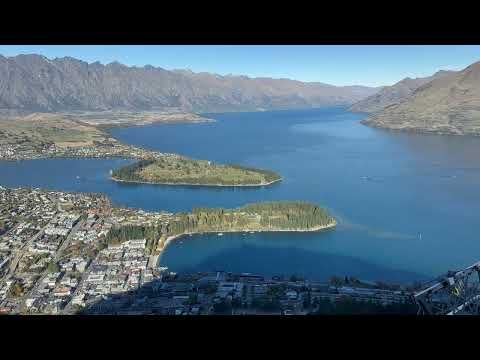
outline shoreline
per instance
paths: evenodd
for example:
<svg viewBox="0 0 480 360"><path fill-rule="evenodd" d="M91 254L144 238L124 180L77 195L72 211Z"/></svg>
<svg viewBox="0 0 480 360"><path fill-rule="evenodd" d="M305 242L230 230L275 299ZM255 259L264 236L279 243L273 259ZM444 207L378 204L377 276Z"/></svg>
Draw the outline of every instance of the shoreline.
<svg viewBox="0 0 480 360"><path fill-rule="evenodd" d="M337 222L335 219L333 222L325 226L319 226L309 229L276 229L258 230L249 229L235 230L213 231L191 232L187 232L180 234L175 235L171 235L166 238L157 260L157 265L159 265L162 257L163 253L167 247L173 240L189 235L200 235L216 233L238 233L261 232L314 232L331 229L337 227Z"/></svg>
<svg viewBox="0 0 480 360"><path fill-rule="evenodd" d="M392 132L417 135L433 135L447 137L447 136L464 137L473 137L477 138L480 137L480 133L473 133L457 132L433 129L424 128L416 127L392 127L379 123L371 122L365 119L358 122L362 125L376 129Z"/></svg>
<svg viewBox="0 0 480 360"><path fill-rule="evenodd" d="M172 186L194 186L217 187L259 187L268 186L283 180L282 177L278 179L262 184L239 184L235 185L235 184L230 185L224 184L203 184L181 183L171 183L163 182L165 183L158 182L136 181L118 179L110 176L110 180L117 182L121 182L135 184L163 185Z"/></svg>
<svg viewBox="0 0 480 360"><path fill-rule="evenodd" d="M88 125L93 126L110 133L110 130L113 130L121 128L125 128L140 127L152 125L161 125L184 124L195 124L210 123L214 123L218 122L217 120L206 118L202 119L194 120L168 120L166 121L162 120L154 121L146 123L137 123L133 122L129 123L123 123L101 124L93 124L87 123Z"/></svg>
<svg viewBox="0 0 480 360"><path fill-rule="evenodd" d="M16 162L27 161L41 160L56 159L75 159L98 160L102 160L100 159L109 160L127 160L138 161L138 159L136 158L129 158L121 156L104 156L106 157L100 156L95 157L91 156L84 156L86 157L80 156L43 156L41 157L30 158L18 159L4 158L0 158L0 161Z"/></svg>

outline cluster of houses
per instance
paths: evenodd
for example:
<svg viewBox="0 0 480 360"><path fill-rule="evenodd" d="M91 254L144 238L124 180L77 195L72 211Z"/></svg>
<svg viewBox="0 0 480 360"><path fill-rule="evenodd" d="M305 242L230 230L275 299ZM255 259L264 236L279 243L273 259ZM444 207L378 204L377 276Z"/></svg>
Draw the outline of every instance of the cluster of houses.
<svg viewBox="0 0 480 360"><path fill-rule="evenodd" d="M25 301L26 310L30 313L41 313L58 314L72 299L72 297L80 282L83 274L86 270L90 262L88 258L80 257L75 257L59 261L59 271L51 272L47 273L37 284L37 288Z"/></svg>
<svg viewBox="0 0 480 360"><path fill-rule="evenodd" d="M67 236L68 234L80 219L80 214L70 213L59 214L55 219L52 219L49 223L44 229L45 234L52 235Z"/></svg>
<svg viewBox="0 0 480 360"><path fill-rule="evenodd" d="M88 268L88 271L72 302L73 305L85 306L96 302L100 300L105 296L111 294L116 294L138 289L146 283L151 282L154 278L152 270L147 268L148 262L148 257L145 253L146 243L146 239L139 239L137 240L130 240L118 245L110 245L99 253L97 257Z"/></svg>
<svg viewBox="0 0 480 360"><path fill-rule="evenodd" d="M84 257L74 257L76 258L71 258L59 261L59 266L61 270L68 273L73 272L75 272L84 273L90 261L88 258Z"/></svg>
<svg viewBox="0 0 480 360"><path fill-rule="evenodd" d="M83 222L83 223L73 236L72 243L77 243L81 242L87 244L92 243L96 241L101 237L107 235L111 228L112 228L112 224L101 219L95 214L89 214L87 220Z"/></svg>
<svg viewBox="0 0 480 360"><path fill-rule="evenodd" d="M53 261L59 249L75 226L80 220L82 214L89 209L95 209L101 207L104 203L104 199L100 195L61 192L22 188L18 189L8 189L0 187L0 220L4 225L5 230L0 234L0 288L5 289L8 284L20 285L23 295L17 298L5 295L0 301L0 307L6 307L6 303L18 310L25 296L33 293L36 302L29 301L32 305L31 310L38 308L44 309L47 304L52 305L49 296L53 299L67 299L67 292L66 287L62 285L60 291L53 288L46 294L48 287L42 287L42 274L48 271L48 265ZM59 265L64 267L62 273L73 271L79 272L82 267L86 268L88 263L75 259L75 254L70 254L71 259L66 258L65 264L61 261ZM32 290L38 285L44 294ZM57 301L53 311L62 305ZM99 230L93 227L92 231ZM7 289L4 294L9 294Z"/></svg>
<svg viewBox="0 0 480 360"><path fill-rule="evenodd" d="M0 145L0 160L21 160L38 159L48 157L54 147L47 144L41 144L33 142L22 142L24 143L12 144L4 144Z"/></svg>
<svg viewBox="0 0 480 360"><path fill-rule="evenodd" d="M49 273L41 280L37 286L36 293L29 297L25 301L25 306L28 311L32 313L36 313L38 312L43 313L58 314L60 310L64 307L69 300L73 290L78 283L78 279L71 277L63 272L52 272L54 273Z"/></svg>
<svg viewBox="0 0 480 360"><path fill-rule="evenodd" d="M139 209L116 208L109 217L109 221L114 225L135 225L148 226L157 225L161 224L166 225L171 221L174 214L167 212L149 212Z"/></svg>
<svg viewBox="0 0 480 360"><path fill-rule="evenodd" d="M15 154L16 150L17 150L18 146L14 145L7 144L3 145L0 145L0 159L8 159L12 158Z"/></svg>
<svg viewBox="0 0 480 360"><path fill-rule="evenodd" d="M4 144L0 145L0 159L5 160L21 160L47 158L51 157L80 158L109 158L116 157L132 159L155 159L167 157L174 157L179 155L173 154L156 152L120 143L111 138L105 139L101 142L96 141L93 145L83 146L56 146L54 142L48 144L31 142L20 144Z"/></svg>
<svg viewBox="0 0 480 360"><path fill-rule="evenodd" d="M84 306L88 301L94 301L97 297L136 289L154 278L153 272L148 267L150 257L146 255L146 239L141 239L129 241L119 245L111 245L102 251L101 239L116 225L133 224L142 225L167 224L172 215L167 213L150 213L134 209L112 209L107 199L99 195L61 192L36 189L8 189L0 187L0 218L6 230L0 234L0 288L5 290L5 298L0 300L0 307L8 303L16 312L41 313L57 313L65 309L67 304ZM19 298L8 297L7 280L9 284L21 284L22 294ZM62 255L57 254L62 248Z"/></svg>
<svg viewBox="0 0 480 360"><path fill-rule="evenodd" d="M7 296L12 286L14 281L12 280L6 280L8 281L0 282L0 315L2 314L6 314L10 313L13 308L15 308L16 304L15 302L8 300L8 296Z"/></svg>
<svg viewBox="0 0 480 360"><path fill-rule="evenodd" d="M42 235L34 242L28 247L28 251L34 254L47 254L54 255L60 245L65 239L68 231L64 234L46 234L46 233ZM25 254L25 258L28 258L28 254Z"/></svg>
<svg viewBox="0 0 480 360"><path fill-rule="evenodd" d="M329 283L321 283L272 277L266 277L249 274L235 274L220 271L211 273L179 274L163 272L157 278L134 291L115 294L103 297L95 303L88 304L84 313L91 314L151 314L174 315L207 315L217 313L224 313L237 315L246 314L306 314L312 311L314 302L321 300L327 300L332 303L345 301L347 299L374 302L384 305L396 303L407 303L411 301L409 293L402 291L395 291L376 288L371 288L340 286L334 286Z"/></svg>

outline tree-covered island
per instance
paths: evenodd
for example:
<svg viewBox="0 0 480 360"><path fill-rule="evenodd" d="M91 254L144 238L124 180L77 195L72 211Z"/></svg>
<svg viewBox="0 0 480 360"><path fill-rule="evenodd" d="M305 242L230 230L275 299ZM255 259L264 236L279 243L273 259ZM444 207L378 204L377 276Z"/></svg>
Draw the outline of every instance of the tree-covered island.
<svg viewBox="0 0 480 360"><path fill-rule="evenodd" d="M226 165L214 164L213 162L204 160L195 160L182 157L166 157L162 159L150 159L142 160L133 164L112 171L112 179L116 181L173 185L193 185L216 186L260 186L269 185L282 179L279 175L271 171L234 165Z"/></svg>
<svg viewBox="0 0 480 360"><path fill-rule="evenodd" d="M190 213L179 213L173 216L169 224L160 224L156 226L122 226L113 228L108 235L106 241L110 244L116 244L133 239L146 238L152 251L160 253L171 240L183 235L213 232L244 232L259 231L266 232L289 231L316 231L336 227L336 221L325 209L310 203L294 201L279 201L277 202L268 202L248 205L235 209L211 208L196 208Z"/></svg>

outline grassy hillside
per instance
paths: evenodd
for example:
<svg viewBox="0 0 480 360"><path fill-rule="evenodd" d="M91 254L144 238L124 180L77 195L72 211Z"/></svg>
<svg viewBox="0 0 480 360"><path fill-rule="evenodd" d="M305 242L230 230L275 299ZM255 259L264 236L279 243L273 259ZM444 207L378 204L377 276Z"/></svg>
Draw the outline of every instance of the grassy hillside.
<svg viewBox="0 0 480 360"><path fill-rule="evenodd" d="M454 72L430 82L420 87L407 99L400 104L389 106L382 111L369 117L363 123L371 126L399 130L444 134L467 135L480 135L480 61L458 72Z"/></svg>
<svg viewBox="0 0 480 360"><path fill-rule="evenodd" d="M93 126L90 126L66 119L62 115L56 114L42 114L36 113L27 116L17 117L6 117L0 118L0 145L13 144L24 144L30 147L42 144L54 144L58 147L70 147L91 146L96 141L103 142L107 136L105 133Z"/></svg>

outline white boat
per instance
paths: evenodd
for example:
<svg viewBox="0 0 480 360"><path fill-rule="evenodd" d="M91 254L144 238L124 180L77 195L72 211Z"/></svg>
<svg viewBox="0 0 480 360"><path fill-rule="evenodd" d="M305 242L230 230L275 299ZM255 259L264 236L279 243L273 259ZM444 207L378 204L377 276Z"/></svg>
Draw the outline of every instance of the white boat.
<svg viewBox="0 0 480 360"><path fill-rule="evenodd" d="M218 233L217 235L219 236L223 236L223 233Z"/></svg>

